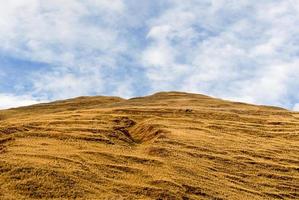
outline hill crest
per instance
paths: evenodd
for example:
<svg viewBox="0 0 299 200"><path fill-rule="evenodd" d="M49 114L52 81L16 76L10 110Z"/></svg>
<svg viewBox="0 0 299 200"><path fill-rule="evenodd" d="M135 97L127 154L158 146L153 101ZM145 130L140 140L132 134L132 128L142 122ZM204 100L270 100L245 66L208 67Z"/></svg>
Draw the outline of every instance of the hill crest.
<svg viewBox="0 0 299 200"><path fill-rule="evenodd" d="M150 96L127 99L115 97L82 97L50 103L0 111L0 199L171 199L294 199L299 198L298 188L299 178L299 114L275 107L259 106L222 100L202 95L177 92L162 92Z"/></svg>

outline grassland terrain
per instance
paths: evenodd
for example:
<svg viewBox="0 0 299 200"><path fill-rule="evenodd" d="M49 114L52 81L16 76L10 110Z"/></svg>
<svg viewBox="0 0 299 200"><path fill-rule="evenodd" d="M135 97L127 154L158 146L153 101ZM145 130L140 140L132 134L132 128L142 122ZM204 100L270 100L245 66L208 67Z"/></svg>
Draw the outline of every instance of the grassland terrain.
<svg viewBox="0 0 299 200"><path fill-rule="evenodd" d="M0 200L21 199L167 199L171 200L204 199L299 199L299 113L289 111L281 108L244 104L217 99L202 95L176 92L164 92L145 97L126 99L115 97L85 97L0 111Z"/></svg>

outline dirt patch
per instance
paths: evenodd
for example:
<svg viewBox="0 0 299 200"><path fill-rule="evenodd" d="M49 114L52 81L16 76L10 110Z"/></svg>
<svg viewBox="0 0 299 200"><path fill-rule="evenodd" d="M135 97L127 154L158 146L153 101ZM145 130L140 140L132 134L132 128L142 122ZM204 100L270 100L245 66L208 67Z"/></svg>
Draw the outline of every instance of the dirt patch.
<svg viewBox="0 0 299 200"><path fill-rule="evenodd" d="M135 141L131 134L130 133L128 129L136 124L136 122L131 119L127 117L118 117L112 121L114 125L112 129L114 130L114 136L121 140L130 143L135 143ZM123 137L119 136L121 135L125 137ZM113 134L110 134L110 136L113 135Z"/></svg>
<svg viewBox="0 0 299 200"><path fill-rule="evenodd" d="M145 121L145 122L138 123L137 125L130 129L131 134L137 143L142 143L151 141L159 137L163 137L164 133L165 134L169 132L164 129L163 129L161 125L149 121Z"/></svg>

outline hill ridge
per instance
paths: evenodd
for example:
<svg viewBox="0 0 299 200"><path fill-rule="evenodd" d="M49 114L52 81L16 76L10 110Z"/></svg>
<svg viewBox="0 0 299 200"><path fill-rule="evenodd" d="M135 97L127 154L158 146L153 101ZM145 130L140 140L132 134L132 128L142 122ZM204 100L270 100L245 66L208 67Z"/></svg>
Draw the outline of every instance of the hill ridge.
<svg viewBox="0 0 299 200"><path fill-rule="evenodd" d="M299 155L299 113L293 112L278 108L231 102L202 95L178 92L163 92L147 96L129 99L123 99L116 97L82 97L50 103L0 111L0 199L294 199L299 198Z"/></svg>

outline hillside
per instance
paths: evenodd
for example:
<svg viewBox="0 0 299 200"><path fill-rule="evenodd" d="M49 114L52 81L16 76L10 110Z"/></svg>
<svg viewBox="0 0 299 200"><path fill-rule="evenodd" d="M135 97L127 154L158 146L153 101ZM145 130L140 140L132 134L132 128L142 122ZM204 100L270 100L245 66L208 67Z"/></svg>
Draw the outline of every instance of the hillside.
<svg viewBox="0 0 299 200"><path fill-rule="evenodd" d="M277 107L258 106L221 100L202 95L174 92L166 92L128 100L116 97L84 97L44 104L0 111L0 199L6 200L15 199L157 199L274 199L299 199L299 113L291 112Z"/></svg>

